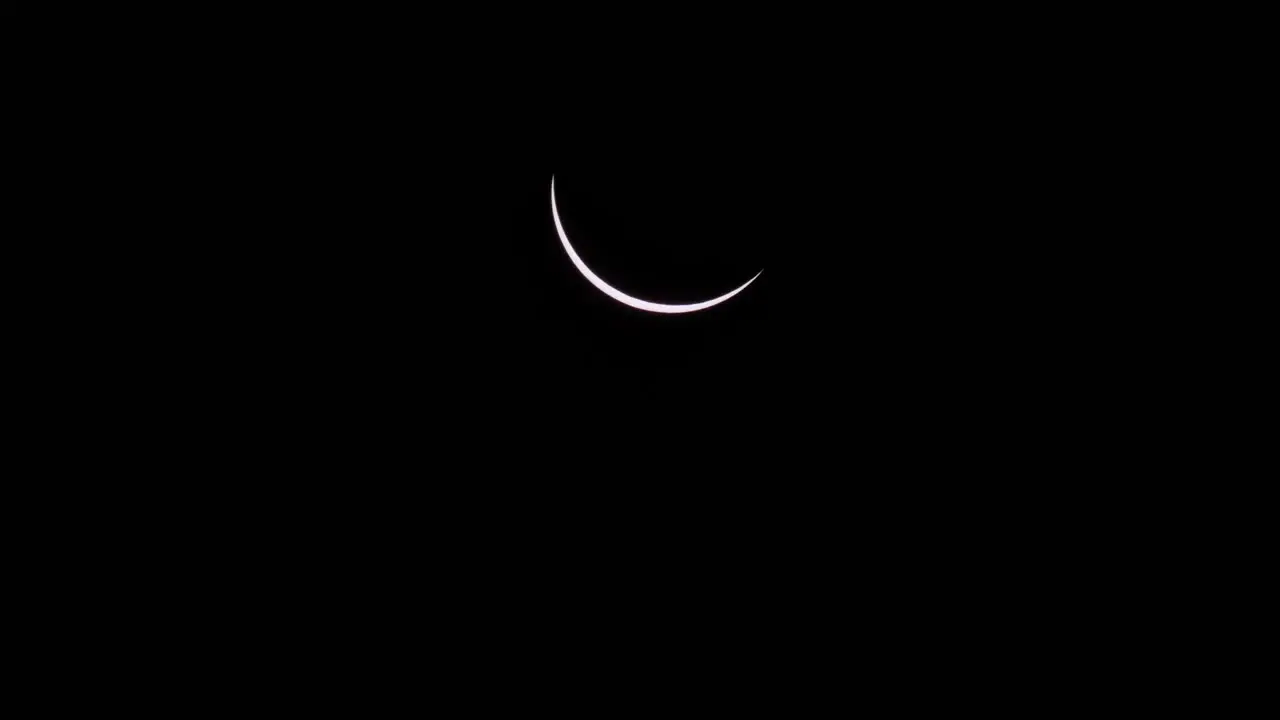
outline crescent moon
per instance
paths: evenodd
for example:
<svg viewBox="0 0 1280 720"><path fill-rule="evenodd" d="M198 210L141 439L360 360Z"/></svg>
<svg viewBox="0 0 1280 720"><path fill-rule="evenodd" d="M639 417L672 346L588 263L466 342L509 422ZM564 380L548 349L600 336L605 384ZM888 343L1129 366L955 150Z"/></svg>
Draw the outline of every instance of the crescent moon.
<svg viewBox="0 0 1280 720"><path fill-rule="evenodd" d="M712 299L692 304L664 304L647 301L626 294L608 284L593 272L582 260L572 246L564 230L558 212L555 191L555 179L553 175L551 185L551 204L555 226L565 251L579 272L600 291L617 301L634 308L650 312L672 314L688 313L704 310L729 300L743 291L762 274L762 270L744 284L728 293Z"/></svg>

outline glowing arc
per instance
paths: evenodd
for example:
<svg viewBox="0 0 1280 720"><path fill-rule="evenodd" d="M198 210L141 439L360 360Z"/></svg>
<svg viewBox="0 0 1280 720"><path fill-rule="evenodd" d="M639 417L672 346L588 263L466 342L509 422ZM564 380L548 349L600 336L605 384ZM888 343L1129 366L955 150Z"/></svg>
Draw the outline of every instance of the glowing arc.
<svg viewBox="0 0 1280 720"><path fill-rule="evenodd" d="M551 201L554 223L564 249L579 272L593 285L602 292L617 301L634 308L651 312L671 314L689 313L706 309L727 301L743 291L762 274L763 269L745 283L732 291L718 297L698 303L688 304L669 304L655 303L630 296L611 286L594 273L582 260L571 245L560 220L555 193L555 179L553 175L551 183Z"/></svg>

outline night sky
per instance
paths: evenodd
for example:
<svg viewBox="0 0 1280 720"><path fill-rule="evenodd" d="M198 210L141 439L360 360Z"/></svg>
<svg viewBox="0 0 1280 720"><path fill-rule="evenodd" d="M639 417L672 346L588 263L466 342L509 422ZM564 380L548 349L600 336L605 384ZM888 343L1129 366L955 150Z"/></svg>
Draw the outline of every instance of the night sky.
<svg viewBox="0 0 1280 720"><path fill-rule="evenodd" d="M286 18L244 23L232 18L173 24L151 44L120 43L117 63L79 67L83 116L94 116L92 152L102 155L75 181L105 190L91 217L126 243L88 248L78 262L126 264L146 282L120 283L135 312L115 314L99 353L127 359L138 341L157 348L130 366L163 387L153 416L179 435L177 417L198 417L201 429L184 437L228 449L245 441L287 466L381 477L492 477L481 484L453 479L430 487L471 493L498 486L506 499L600 492L666 507L687 501L777 503L829 511L845 493L906 499L919 487L890 478L921 478L940 507L960 492L947 477L981 458L1006 465L1042 440L1037 419L1084 382L1061 366L1090 362L1054 333L1063 324L1058 260L1076 253L1068 213L1033 171L1054 146L1036 128L1035 73L997 75L981 54L956 58L943 24L866 17L858 28L721 24L635 45L621 22L583 34L556 18L539 25L442 19L426 13L398 18ZM555 235L548 192L554 174L568 234L588 264L610 283L636 296L660 302L691 302L722 294L764 270L742 295L707 311L678 317L643 313L603 296L574 269ZM422 490L406 479L386 487L392 495Z"/></svg>
<svg viewBox="0 0 1280 720"><path fill-rule="evenodd" d="M119 33L84 22L85 43L32 42L15 68L55 68L60 78L11 108L32 127L11 136L37 158L7 207L27 210L39 262L9 266L36 289L18 296L15 315L38 326L36 339L12 345L49 377L14 376L38 395L40 417L21 424L59 429L36 454L58 520L28 537L66 541L68 557L104 570L65 597L80 618L84 598L113 597L147 614L174 607L169 642L203 648L172 627L259 633L234 649L247 656L291 623L299 647L334 646L336 619L416 652L435 652L437 629L458 634L467 653L539 667L560 648L608 673L604 650L647 648L663 666L697 648L775 664L828 656L878 632L895 654L916 657L945 631L981 633L949 651L989 646L988 626L1023 610L1041 625L1010 623L1019 641L1039 642L1026 627L1070 627L1077 610L1039 611L1042 596L1109 610L1110 591L1075 602L1057 561L1093 533L1082 506L1112 512L1112 475L1137 471L1088 450L1124 446L1135 433L1146 366L1123 357L1124 343L1144 332L1158 296L1115 312L1104 285L1155 271L1118 261L1116 247L1138 225L1111 223L1092 207L1127 203L1132 181L1098 156L1086 129L1112 122L1063 99L1053 62L1085 50L1028 61L1040 27L1024 23L1016 42L971 8L854 10L823 17L773 7L751 12L542 7L421 10L355 18L346 13L113 15ZM701 313L662 316L627 307L598 292L572 265L555 233L549 195L553 175L564 226L584 261L609 283L639 298L679 304L719 296L764 271L741 295ZM46 573L78 579L73 563L45 562ZM160 589L133 593L131 571ZM771 649L814 640L822 652ZM1146 560L1125 555L1123 575Z"/></svg>

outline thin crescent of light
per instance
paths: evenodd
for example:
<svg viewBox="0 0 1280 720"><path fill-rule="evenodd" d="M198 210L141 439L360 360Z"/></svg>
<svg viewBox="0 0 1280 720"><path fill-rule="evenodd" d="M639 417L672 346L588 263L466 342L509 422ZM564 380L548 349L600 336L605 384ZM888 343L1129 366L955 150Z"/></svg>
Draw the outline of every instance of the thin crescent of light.
<svg viewBox="0 0 1280 720"><path fill-rule="evenodd" d="M741 286L728 293L706 301L690 304L664 304L647 301L630 296L609 285L587 267L571 245L562 225L558 212L555 193L555 179L553 175L551 185L551 203L554 222L560 239L567 254L580 273L595 287L613 299L631 307L651 312L672 314L687 313L703 310L727 301L744 290L762 274L763 269Z"/></svg>

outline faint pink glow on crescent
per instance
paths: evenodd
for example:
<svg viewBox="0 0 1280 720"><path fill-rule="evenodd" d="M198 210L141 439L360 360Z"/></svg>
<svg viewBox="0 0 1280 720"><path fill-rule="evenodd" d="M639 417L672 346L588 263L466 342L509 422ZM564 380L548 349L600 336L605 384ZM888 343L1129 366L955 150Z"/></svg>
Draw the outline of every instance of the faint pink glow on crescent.
<svg viewBox="0 0 1280 720"><path fill-rule="evenodd" d="M551 186L551 200L554 222L560 239L567 254L580 273L596 288L617 301L637 309L659 313L675 314L699 311L712 307L730 299L744 290L759 277L763 270L738 288L724 295L702 302L691 304L663 304L646 301L625 294L605 282L587 267L571 245L562 225L558 212L553 175Z"/></svg>

